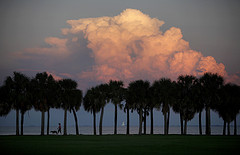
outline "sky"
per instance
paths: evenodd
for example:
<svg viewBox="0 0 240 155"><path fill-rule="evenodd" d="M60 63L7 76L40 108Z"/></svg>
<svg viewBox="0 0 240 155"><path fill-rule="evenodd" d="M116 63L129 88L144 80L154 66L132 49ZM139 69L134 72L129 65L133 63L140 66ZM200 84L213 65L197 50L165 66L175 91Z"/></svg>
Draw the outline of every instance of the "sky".
<svg viewBox="0 0 240 155"><path fill-rule="evenodd" d="M149 80L151 82L162 77L168 77L174 80L181 74L191 74L198 77L207 72L213 72L222 75L226 82L240 84L240 41L240 2L236 0L180 0L124 0L120 1L114 0L92 0L84 1L70 0L66 1L60 0L44 0L40 1L34 0L1 0L0 5L0 16L1 20L0 29L0 84L2 85L6 77L12 75L14 71L22 72L32 78L36 73L45 71L54 76L56 80L64 78L70 78L78 81L78 87L85 93L87 89L100 83L107 82L111 79L116 80L123 80L126 87L129 82L139 79ZM25 125L31 125L36 126L40 125L40 112L32 110L25 115ZM92 126L92 115L84 111L82 106L78 113L79 125ZM114 107L109 103L106 107L103 125L108 126L113 126ZM63 109L52 109L50 123L54 126L59 122L63 122ZM15 114L13 110L8 116L0 118L0 126L15 126ZM159 126L163 125L163 118L160 111L155 111L155 124ZM172 112L170 125L179 125L179 115ZM223 123L216 113L212 114L212 124L219 125ZM126 114L119 110L119 125L126 120ZM134 111L131 120L131 125L137 125L137 115ZM73 115L69 112L68 125L74 125ZM198 121L197 115L189 124L197 126ZM203 113L203 124L205 118Z"/></svg>

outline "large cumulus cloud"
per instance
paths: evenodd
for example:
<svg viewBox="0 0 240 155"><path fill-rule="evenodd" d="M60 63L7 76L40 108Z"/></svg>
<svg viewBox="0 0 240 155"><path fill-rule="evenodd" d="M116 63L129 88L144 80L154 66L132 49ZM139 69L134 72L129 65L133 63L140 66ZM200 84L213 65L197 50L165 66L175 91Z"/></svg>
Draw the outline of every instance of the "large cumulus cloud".
<svg viewBox="0 0 240 155"><path fill-rule="evenodd" d="M172 27L164 32L160 28L165 22L155 18L152 18L138 10L134 9L126 9L117 16L111 17L84 18L76 20L68 20L69 28L62 29L63 38L52 37L46 38L45 41L50 47L38 48L29 48L20 54L26 58L34 56L44 55L47 57L51 57L51 61L59 61L58 65L65 65L62 68L74 68L75 75L70 76L77 78L84 87L88 86L87 82L97 81L100 82L106 82L111 79L116 80L122 80L126 82L138 79L156 80L162 77L168 77L174 80L181 74L191 74L196 76L200 76L207 72L217 73L225 77L228 82L232 82L240 84L239 75L229 76L226 71L225 67L222 63L218 63L212 56L203 56L201 52L196 51L190 48L189 42L183 39L183 35L180 28ZM66 72L65 70L58 73Z"/></svg>
<svg viewBox="0 0 240 155"><path fill-rule="evenodd" d="M174 79L181 74L190 74L198 76L203 74L206 72L210 72L217 73L223 76L227 75L223 64L217 63L213 57L209 56L205 57L199 52L193 50L189 47L189 43L182 38L183 36L180 29L175 27L172 27L165 32L162 32L160 28L164 23L164 22L155 18L152 18L138 10L132 9L126 9L119 15L112 17L108 17L88 18L76 20L70 20L66 22L72 27L61 31L66 35L71 34L76 35L83 33L88 42L88 47L93 51L92 56L95 61L95 65L90 70L82 72L81 77L86 78L92 78L101 81L107 81L110 79L119 79L127 81L140 78L152 80L162 77L169 77Z"/></svg>

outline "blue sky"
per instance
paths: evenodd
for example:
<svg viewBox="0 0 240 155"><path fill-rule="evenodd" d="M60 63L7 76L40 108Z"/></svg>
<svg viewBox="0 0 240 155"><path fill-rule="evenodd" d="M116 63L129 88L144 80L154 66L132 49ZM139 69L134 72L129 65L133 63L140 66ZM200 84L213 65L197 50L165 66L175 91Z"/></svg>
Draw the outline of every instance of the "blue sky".
<svg viewBox="0 0 240 155"><path fill-rule="evenodd" d="M59 59L58 54L46 55L35 55L35 53L27 53L26 50L31 48L35 50L48 49L52 49L51 45L46 44L45 39L49 37L64 38L61 29L66 28L71 29L71 25L67 24L67 20L76 20L84 18L94 18L106 16L111 17L119 15L125 9L130 8L139 10L151 18L156 18L166 23L160 28L163 33L173 27L181 29L182 39L189 42L189 48L192 50L200 52L203 57L212 56L217 64L223 64L228 75L235 75L239 77L240 67L239 61L240 55L240 46L239 42L240 38L240 20L239 16L240 12L240 2L236 0L210 0L212 1L205 0L201 1L195 0L184 0L180 1L176 0L124 0L120 1L114 0L92 0L84 1L70 0L66 1L58 0L45 0L41 1L33 0L2 0L0 3L0 16L1 20L0 31L0 83L2 84L6 76L12 75L13 71L20 71L31 77L38 72L47 71L59 77L65 78L70 76L79 83L79 87L84 90L101 82L94 79L88 81L78 78L83 71L88 71L91 67L97 64L97 57L92 58L91 53L93 49L86 46L90 41L85 38L78 37L79 50L75 44L72 50L75 53L70 56L64 56ZM32 110L26 114L25 125L40 125L40 112L36 112ZM78 111L79 125L92 125L92 115L82 110ZM104 125L110 126L113 125L113 105L107 105L104 117ZM6 117L0 118L0 126L11 126L15 125L15 112L13 111ZM55 125L59 122L63 122L63 110L51 110L51 124ZM163 118L161 112L155 112L155 124L159 125L163 125ZM171 117L170 124L175 125L179 125L179 116L172 113ZM212 124L221 125L222 122L215 113L212 116ZM125 120L125 114L119 111L119 124ZM132 125L137 125L137 116L135 112L132 119ZM69 114L69 125L74 125L72 114ZM197 115L190 124L197 125ZM19 52L24 54L24 58L19 56ZM203 116L203 124L204 122L204 114ZM90 73L95 72L91 70Z"/></svg>

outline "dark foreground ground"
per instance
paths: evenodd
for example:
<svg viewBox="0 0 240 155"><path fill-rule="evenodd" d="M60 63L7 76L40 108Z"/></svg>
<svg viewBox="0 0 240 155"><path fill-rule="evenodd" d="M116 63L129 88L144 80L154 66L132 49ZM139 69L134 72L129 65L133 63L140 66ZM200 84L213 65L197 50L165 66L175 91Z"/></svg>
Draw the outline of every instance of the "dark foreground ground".
<svg viewBox="0 0 240 155"><path fill-rule="evenodd" d="M57 136L51 135L53 136L0 136L0 155L11 154L66 154L64 155L73 154L118 154L132 154L130 155L139 154L161 154L165 153L170 154L203 154L201 155L210 154L240 154L240 136L196 136L190 135L186 136L178 135L141 135L143 136L133 135L128 136L124 135L115 135L93 136Z"/></svg>

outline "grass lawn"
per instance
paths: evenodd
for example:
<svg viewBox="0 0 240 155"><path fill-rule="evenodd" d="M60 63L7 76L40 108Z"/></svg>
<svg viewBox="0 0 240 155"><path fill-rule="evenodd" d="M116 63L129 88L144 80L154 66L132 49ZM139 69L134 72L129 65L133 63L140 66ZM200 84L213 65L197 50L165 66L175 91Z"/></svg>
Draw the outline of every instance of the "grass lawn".
<svg viewBox="0 0 240 155"><path fill-rule="evenodd" d="M179 135L141 135L143 136L136 135L132 135L128 136L124 135L115 135L93 136L82 135L78 136L57 136L51 135L53 136L0 136L0 155L11 154L66 154L64 155L73 154L118 154L132 154L130 155L139 154L161 154L165 153L170 154L203 154L201 155L210 154L240 154L240 136L199 136L189 135L185 136Z"/></svg>

